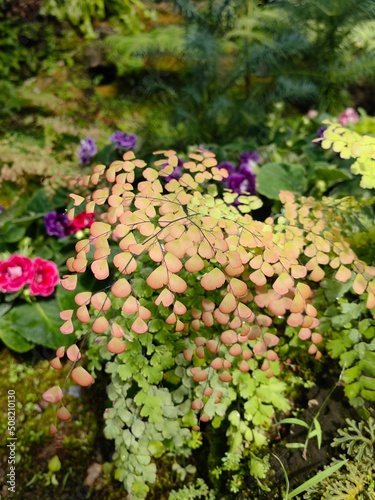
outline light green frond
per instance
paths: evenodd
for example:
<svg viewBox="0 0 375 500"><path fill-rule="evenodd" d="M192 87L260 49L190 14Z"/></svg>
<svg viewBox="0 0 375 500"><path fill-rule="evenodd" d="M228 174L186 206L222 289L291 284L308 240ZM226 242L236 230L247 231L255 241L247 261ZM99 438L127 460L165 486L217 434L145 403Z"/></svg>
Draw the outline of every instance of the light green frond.
<svg viewBox="0 0 375 500"><path fill-rule="evenodd" d="M369 53L375 50L375 20L371 20L353 26L350 36L348 41L351 49L354 47L359 50L362 50Z"/></svg>
<svg viewBox="0 0 375 500"><path fill-rule="evenodd" d="M356 159L351 167L351 171L355 174L362 176L360 185L364 188L371 189L375 188L375 137L365 135L361 135L342 126L336 123L326 122L330 125L324 133L324 139L321 143L323 149L328 149L332 148L335 152L340 154L341 158L346 159Z"/></svg>

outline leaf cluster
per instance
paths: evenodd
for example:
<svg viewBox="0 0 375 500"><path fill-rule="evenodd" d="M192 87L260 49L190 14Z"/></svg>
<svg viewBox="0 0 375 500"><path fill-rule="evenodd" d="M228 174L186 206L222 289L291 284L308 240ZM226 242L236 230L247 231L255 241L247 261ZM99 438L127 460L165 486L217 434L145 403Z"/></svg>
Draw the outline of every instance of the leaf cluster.
<svg viewBox="0 0 375 500"><path fill-rule="evenodd" d="M351 130L345 128L338 124L326 122L330 125L324 133L324 138L321 144L323 149L328 149L332 148L335 152L339 154L341 158L346 159L352 158L356 160L351 166L351 170L354 174L361 175L361 180L360 184L362 188L374 189L375 185L374 179L375 177L375 138L368 135L361 135Z"/></svg>
<svg viewBox="0 0 375 500"><path fill-rule="evenodd" d="M137 32L143 27L142 18L150 13L142 1L138 0L117 0L113 1L99 0L80 0L79 2L72 0L62 3L55 0L45 0L41 10L42 15L52 16L61 22L68 21L74 26L78 28L88 39L94 39L98 37L98 33L95 27L95 22L108 20L113 17L117 18L117 23L121 26L124 31Z"/></svg>
<svg viewBox="0 0 375 500"><path fill-rule="evenodd" d="M191 500L196 498L200 499L211 500L215 500L215 493L210 490L208 486L204 482L201 478L198 478L195 485L185 486L177 491L173 490L169 496L169 500Z"/></svg>
<svg viewBox="0 0 375 500"><path fill-rule="evenodd" d="M339 358L340 364L344 370L343 377L345 384L345 394L354 406L363 405L364 400L374 401L375 395L375 386L373 365L374 361L374 351L375 325L374 320L366 317L366 306L365 302L350 303L343 298L339 307L329 305L324 314L324 319L321 324L321 331L323 335L327 332L327 328L331 329L330 339L327 343L327 348L333 358Z"/></svg>

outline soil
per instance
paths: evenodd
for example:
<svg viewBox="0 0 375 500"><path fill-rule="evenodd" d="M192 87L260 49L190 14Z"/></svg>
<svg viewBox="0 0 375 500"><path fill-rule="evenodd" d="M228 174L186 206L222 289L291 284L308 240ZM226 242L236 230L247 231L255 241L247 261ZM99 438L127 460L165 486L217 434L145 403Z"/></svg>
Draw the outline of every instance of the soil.
<svg viewBox="0 0 375 500"><path fill-rule="evenodd" d="M289 426L289 431L281 443L273 448L273 452L282 461L287 472L290 483L290 490L299 486L316 472L328 465L334 457L340 453L336 448L332 448L331 444L339 428L345 427L345 418L356 418L356 412L349 404L344 394L343 387L337 384L338 377L322 377L318 384L308 391L304 405L305 410L297 417L310 425L319 410L319 421L322 431L322 443L319 449L316 438L310 439L307 446L306 457L303 457L303 448L286 448L284 443L305 443L308 429L294 424ZM274 459L271 463L275 474L274 481L283 485L285 480L279 463ZM274 500L276 496L272 495L268 500Z"/></svg>

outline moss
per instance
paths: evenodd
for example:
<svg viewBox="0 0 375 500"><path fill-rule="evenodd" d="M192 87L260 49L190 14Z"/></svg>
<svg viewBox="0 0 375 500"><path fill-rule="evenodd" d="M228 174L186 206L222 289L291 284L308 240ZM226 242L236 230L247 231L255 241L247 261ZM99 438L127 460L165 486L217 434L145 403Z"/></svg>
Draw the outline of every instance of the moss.
<svg viewBox="0 0 375 500"><path fill-rule="evenodd" d="M50 368L48 360L44 359L31 363L15 358L7 349L3 348L0 353L0 399L7 402L8 390L14 390L16 399L16 485L19 491L15 496L30 498L44 498L46 494L46 484L48 477L48 462L57 453L62 464L61 470L56 473L56 479L60 486L65 477L72 473L81 477L85 476L88 461L92 460L93 448L97 432L97 426L96 417L90 409L88 399L84 393L79 399L67 394L64 402L71 411L74 417L69 421L59 425L65 437L63 443L63 448L56 450L54 446L54 442L49 433L49 425L55 422L56 406L45 403L42 399L42 393L53 385L60 385L67 372L67 367L58 372ZM0 445L6 449L7 439L9 435L7 431L7 405L3 404L1 409L0 430ZM9 453L4 455L1 460L0 477L5 484L4 479L9 470L7 462Z"/></svg>
<svg viewBox="0 0 375 500"><path fill-rule="evenodd" d="M100 374L91 388L81 390L78 398L74 396L74 391L68 387L77 387L69 382L64 387L67 393L64 397L64 403L72 414L72 420L58 424L63 436L62 447L57 450L54 446L54 440L49 434L49 425L56 422L56 405L46 404L42 399L42 393L53 385L62 385L68 371L68 365L59 371L52 370L47 359L33 360L33 354L15 355L3 347L0 351L0 397L2 401L7 401L8 390L14 390L16 397L16 438L16 492L11 498L26 500L53 498L82 500L88 498L95 500L103 497L107 500L123 500L126 494L123 484L113 479L113 468L110 462L113 452L113 442L105 439L102 432L103 426L103 413L107 403L106 388L108 381L104 374ZM0 411L0 447L6 450L7 436L7 407L3 404ZM90 467L93 463L100 464L102 472L91 486L84 485ZM6 475L9 471L8 453L0 458L0 483L6 485ZM60 469L54 472L49 470L49 465L56 454L61 464ZM7 492L5 485L0 492L0 498L6 498Z"/></svg>

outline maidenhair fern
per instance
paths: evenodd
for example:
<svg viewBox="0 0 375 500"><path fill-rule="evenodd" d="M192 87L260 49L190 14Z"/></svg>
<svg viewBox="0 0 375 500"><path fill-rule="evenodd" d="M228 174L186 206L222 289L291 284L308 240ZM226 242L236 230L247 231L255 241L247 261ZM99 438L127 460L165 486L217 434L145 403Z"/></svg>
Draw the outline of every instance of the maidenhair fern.
<svg viewBox="0 0 375 500"><path fill-rule="evenodd" d="M324 133L324 137L321 141L321 144L324 149L332 149L344 159L353 159L355 160L350 169L354 174L361 175L360 187L371 189L375 188L375 137L367 135L361 135L336 123L327 122L328 126Z"/></svg>
<svg viewBox="0 0 375 500"><path fill-rule="evenodd" d="M218 168L214 155L205 149L190 153L180 179L166 180L179 161L174 151L157 152L160 157L152 168L129 152L109 166L97 165L92 174L81 178L90 195L71 194L75 206L68 213L73 218L76 207L101 216L90 228L90 237L76 243L76 255L67 260L68 273L62 280L63 287L74 292L74 306L61 312L63 334L92 332L106 359L114 356L105 368L112 378L108 396L113 403L106 416L106 436L115 440L117 476L135 498L144 498L156 474L154 459L168 452L175 456L189 454L200 426L212 420L216 428L227 418L228 446L232 453L240 453L249 445L254 452L267 442L271 425L276 414L288 411L287 387L281 378L281 363L285 357L299 358L299 352L304 352L318 360L322 358L322 340L331 338L330 330L319 330L327 303L320 291L325 279L345 287L345 293L361 304L361 314L368 317L375 306L375 269L357 258L342 234L343 218L338 216L335 201L303 198L299 202L291 192L281 192L282 213L261 223L248 215L261 204L255 196L238 196L238 207L233 204L237 195L228 191L219 196L217 185L227 176L227 170ZM67 349L59 348L50 364L58 369L65 355L72 364L71 376L79 385L90 386L95 380L82 364L81 350L75 344ZM55 386L44 394L45 400L61 404L57 416L63 421L70 418L70 411L62 405L63 391ZM76 289L81 276L94 275L97 285L93 290ZM340 307L343 301L335 297L331 306ZM369 347L360 365L373 353ZM57 435L58 429L53 425L50 433Z"/></svg>
<svg viewBox="0 0 375 500"><path fill-rule="evenodd" d="M198 478L195 485L185 486L177 491L172 491L167 500L191 500L196 499L203 500L215 500L217 495L211 490L209 488L202 479Z"/></svg>

